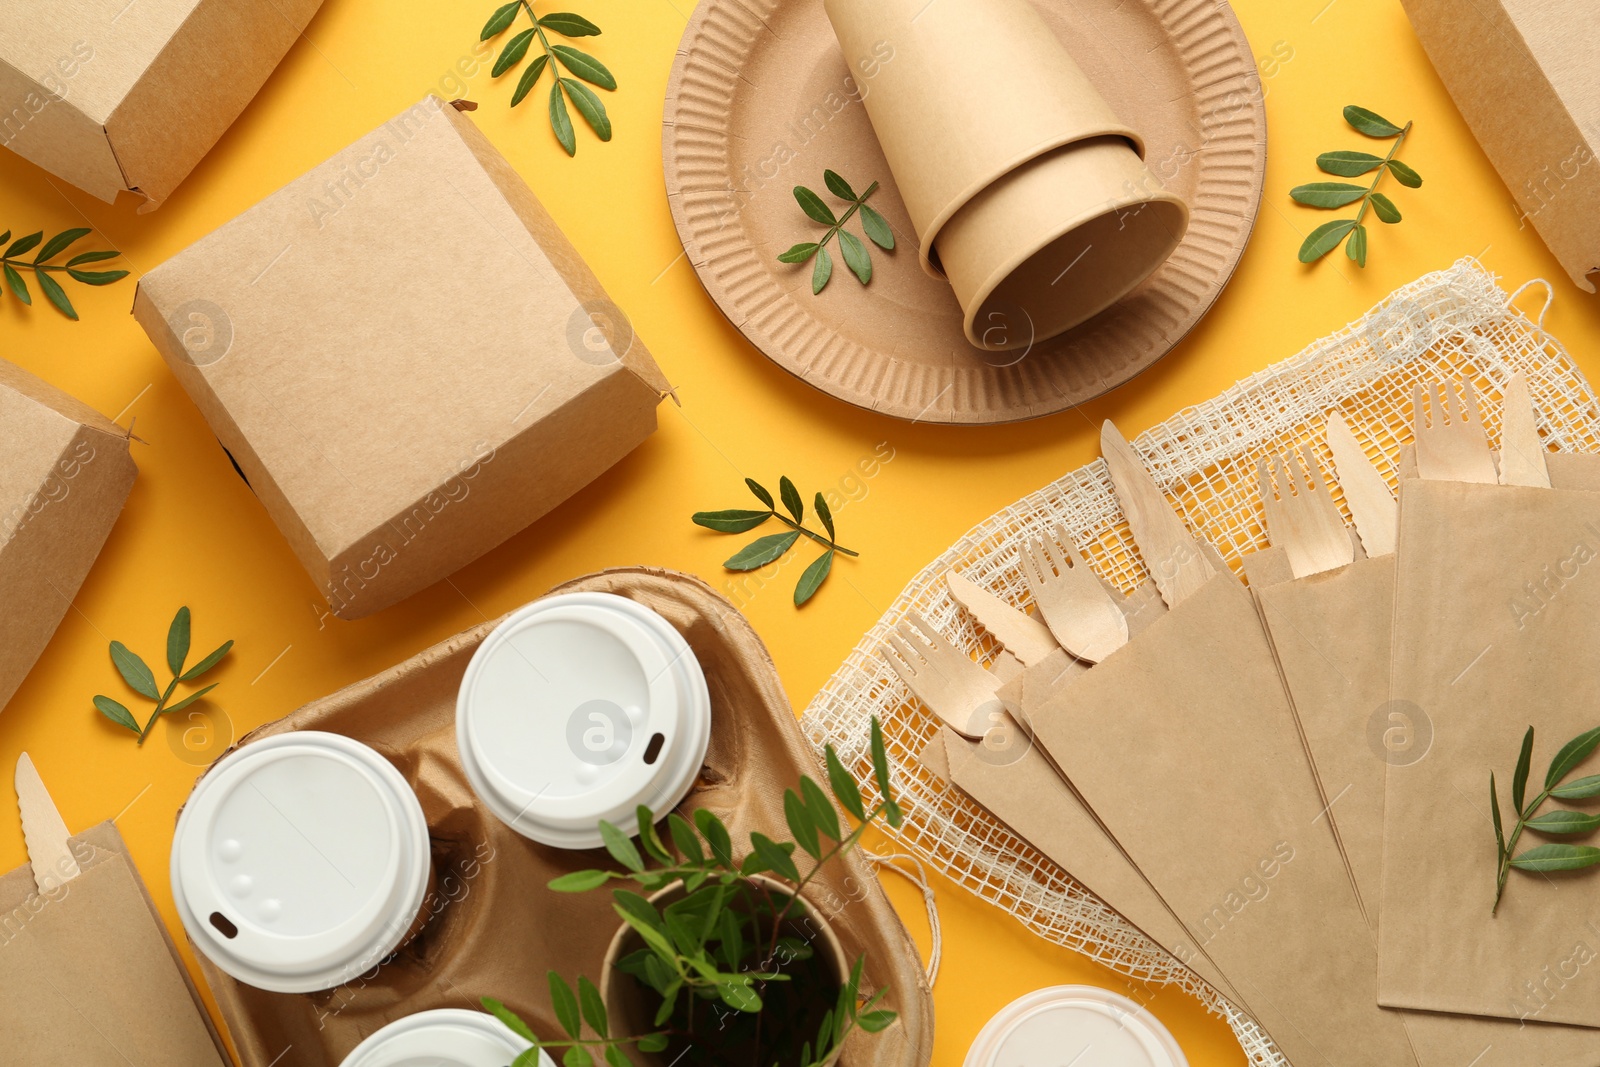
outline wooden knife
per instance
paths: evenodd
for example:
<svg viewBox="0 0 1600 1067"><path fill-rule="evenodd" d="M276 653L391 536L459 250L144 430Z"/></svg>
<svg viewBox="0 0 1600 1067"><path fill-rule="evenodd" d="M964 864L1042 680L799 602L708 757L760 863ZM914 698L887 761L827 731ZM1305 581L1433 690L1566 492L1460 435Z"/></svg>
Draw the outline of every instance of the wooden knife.
<svg viewBox="0 0 1600 1067"><path fill-rule="evenodd" d="M1217 573L1202 550L1201 545L1173 510L1150 476L1139 456L1109 419L1103 424L1101 436L1102 453L1110 474L1116 496L1129 525L1133 538L1160 593L1169 608L1173 608L1195 592Z"/></svg>
<svg viewBox="0 0 1600 1067"><path fill-rule="evenodd" d="M1009 652L1026 666L1032 666L1060 647L1045 624L1000 599L962 575L952 571L946 574L947 584L953 597Z"/></svg>
<svg viewBox="0 0 1600 1067"><path fill-rule="evenodd" d="M1504 485L1550 488L1545 446L1539 436L1525 376L1519 371L1511 377L1504 389L1501 422L1501 447L1499 459L1499 482Z"/></svg>
<svg viewBox="0 0 1600 1067"><path fill-rule="evenodd" d="M1336 475L1367 557L1374 558L1393 553L1396 546L1398 508L1386 482L1365 454L1341 414L1335 411L1326 416L1325 436L1332 455Z"/></svg>
<svg viewBox="0 0 1600 1067"><path fill-rule="evenodd" d="M37 889L41 893L46 893L79 874L80 870L69 845L70 834L28 754L24 752L19 757L14 778L25 844Z"/></svg>

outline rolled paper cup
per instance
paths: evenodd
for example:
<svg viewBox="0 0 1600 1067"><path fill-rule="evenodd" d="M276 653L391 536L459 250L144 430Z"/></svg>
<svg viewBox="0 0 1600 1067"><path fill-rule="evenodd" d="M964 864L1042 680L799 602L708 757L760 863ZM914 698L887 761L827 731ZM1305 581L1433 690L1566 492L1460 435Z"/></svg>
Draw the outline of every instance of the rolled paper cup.
<svg viewBox="0 0 1600 1067"><path fill-rule="evenodd" d="M946 223L937 238L938 255L964 313L963 329L971 344L990 351L1022 349L1082 323L1129 293L1165 261L1185 233L1190 213L1183 199L1164 190L1123 138L1103 137L1072 144L1043 155L1002 177L974 197Z"/></svg>
<svg viewBox="0 0 1600 1067"><path fill-rule="evenodd" d="M1101 136L1122 136L1142 153L1140 136L1121 122L1027 0L823 0L850 72L872 77L872 88L863 101L898 188L918 235L922 266L937 277L941 272L932 254L941 229L960 209L999 178L1031 160L1067 144ZM1000 108L995 93L975 86L969 74L988 70L1017 88L1018 107Z"/></svg>

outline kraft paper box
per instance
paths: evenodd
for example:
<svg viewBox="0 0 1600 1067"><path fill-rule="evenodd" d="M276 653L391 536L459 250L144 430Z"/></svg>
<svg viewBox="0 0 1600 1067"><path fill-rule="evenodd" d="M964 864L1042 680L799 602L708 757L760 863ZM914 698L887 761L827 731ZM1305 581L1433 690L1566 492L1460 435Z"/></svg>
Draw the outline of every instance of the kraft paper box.
<svg viewBox="0 0 1600 1067"><path fill-rule="evenodd" d="M1595 42L1600 39L1600 6L1584 0L1401 0L1432 63L1474 135L1510 191L1518 215L1533 226L1576 285L1592 294L1596 284L1587 276L1600 268L1600 170L1595 157L1600 148L1600 66L1596 63Z"/></svg>
<svg viewBox="0 0 1600 1067"><path fill-rule="evenodd" d="M1334 835L1323 817L1323 802L1251 595L1225 570L1069 685L1031 716L1036 738L1082 799L1185 924L1190 935L1238 989L1250 1011L1293 1064L1417 1064L1402 1017L1377 1007L1375 995L1376 950Z"/></svg>
<svg viewBox="0 0 1600 1067"><path fill-rule="evenodd" d="M128 1067L227 1067L230 1061L115 826L107 821L70 840L81 873L44 894L37 893L31 868L25 865L0 877L0 1032L4 1042L3 1061L35 1067L82 1067L87 1063Z"/></svg>
<svg viewBox="0 0 1600 1067"><path fill-rule="evenodd" d="M612 466L654 431L656 405L669 388L642 342L518 175L464 115L431 96L144 276L135 295L135 314L337 614L352 619L377 611L449 575L532 523Z"/></svg>
<svg viewBox="0 0 1600 1067"><path fill-rule="evenodd" d="M109 203L125 188L145 198L141 211L154 209L172 193L245 108L316 13L319 0L0 0L0 143L54 174Z"/></svg>
<svg viewBox="0 0 1600 1067"><path fill-rule="evenodd" d="M98 555L124 505L136 475L126 432L92 409L13 364L0 360L0 600L7 608L0 616L0 709L5 706L46 647Z"/></svg>

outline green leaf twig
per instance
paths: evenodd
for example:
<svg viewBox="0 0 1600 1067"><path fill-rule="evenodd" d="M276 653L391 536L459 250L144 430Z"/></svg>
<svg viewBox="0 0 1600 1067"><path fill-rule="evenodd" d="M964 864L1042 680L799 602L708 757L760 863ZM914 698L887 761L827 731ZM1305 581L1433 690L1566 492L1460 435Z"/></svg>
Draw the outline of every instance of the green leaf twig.
<svg viewBox="0 0 1600 1067"><path fill-rule="evenodd" d="M94 695L93 704L105 717L135 734L141 746L161 715L181 710L196 702L216 687L215 683L200 688L175 702L171 702L179 683L193 682L212 670L229 652L234 642L228 640L192 666L187 666L191 642L191 614L188 606L179 609L169 627L166 649L167 665L173 677L164 688L159 688L154 673L145 661L120 641L110 642L110 654L114 665L125 682L140 695L155 702L155 707L143 727L123 703L103 695Z"/></svg>
<svg viewBox="0 0 1600 1067"><path fill-rule="evenodd" d="M1368 110L1351 105L1344 108L1344 118L1352 128L1368 137L1393 141L1385 157L1359 151L1333 151L1320 154L1315 162L1324 173L1351 178L1376 171L1369 185L1324 181L1298 185L1289 192L1294 201L1314 208L1335 209L1359 202L1356 217L1325 223L1315 228L1304 240L1297 255L1301 263L1313 263L1344 243L1347 257L1363 268L1367 259L1368 231L1364 221L1369 210L1384 224L1397 224L1403 216L1390 198L1376 189L1385 175L1392 175L1400 184L1411 188L1421 187L1422 179L1417 172L1396 158L1412 127L1411 121L1400 127Z"/></svg>
<svg viewBox="0 0 1600 1067"><path fill-rule="evenodd" d="M6 281L0 295L7 289L24 305L32 305L32 297L23 272L32 271L35 282L51 304L69 319L77 321L79 316L65 290L53 274L64 273L73 280L89 286L105 286L128 276L128 270L99 271L82 269L87 265L118 257L121 253L115 250L82 251L61 264L50 263L77 241L92 232L89 228L74 228L60 232L46 242L43 230L12 240L12 230L0 234L0 245L6 246L0 254L0 272ZM38 248L31 258L24 257Z"/></svg>
<svg viewBox="0 0 1600 1067"><path fill-rule="evenodd" d="M722 533L744 533L774 518L791 529L787 532L762 536L744 547L723 563L726 568L735 571L752 571L777 561L804 536L826 549L802 574L794 592L795 607L803 605L817 592L831 572L835 554L858 558L859 554L837 543L833 516L823 494L819 492L814 496L813 507L825 533L815 532L804 525L805 510L799 492L787 475L780 478L780 496L784 511L780 512L771 491L748 477L744 480L754 496L765 506L765 510L739 509L695 513L691 520L697 525Z"/></svg>
<svg viewBox="0 0 1600 1067"><path fill-rule="evenodd" d="M1537 815L1538 810L1548 799L1583 800L1600 797L1600 775L1591 775L1569 782L1565 779L1600 745L1600 727L1580 735L1562 747L1549 766L1542 791L1530 802L1525 803L1535 731L1531 725L1524 736L1511 789L1512 813L1517 817L1509 837L1505 836L1495 774L1490 777L1491 810L1497 849L1497 873L1496 890L1491 914L1497 912L1511 869L1539 872L1576 870L1600 864L1600 848L1562 843L1543 844L1518 854L1515 850L1525 829L1549 835L1576 835L1600 829L1600 815L1561 808Z"/></svg>
<svg viewBox="0 0 1600 1067"><path fill-rule="evenodd" d="M871 257L865 244L852 233L842 228L859 211L864 234L874 244L885 250L893 250L895 243L893 233L884 217L865 202L880 188L875 180L859 197L846 180L832 170L825 170L824 179L829 191L850 205L838 218L817 193L803 186L796 186L793 191L796 201L807 216L817 223L830 227L819 240L798 243L777 257L780 262L798 264L816 258L812 273L812 295L818 295L832 277L833 261L827 244L837 236L839 250L847 266L864 286L872 279Z"/></svg>
<svg viewBox="0 0 1600 1067"><path fill-rule="evenodd" d="M497 78L521 65L536 40L542 51L524 68L509 103L514 107L527 97L548 67L553 75L548 107L551 129L569 157L576 155L577 145L568 100L603 143L612 139L612 123L601 98L588 86L593 85L612 92L618 87L614 75L594 56L567 44L550 44L548 32L574 39L600 35L600 28L582 16L563 11L539 17L528 0L512 0L495 9L479 35L485 41L506 32L524 12L533 25L510 36L491 68L491 75ZM572 76L562 75L563 68Z"/></svg>

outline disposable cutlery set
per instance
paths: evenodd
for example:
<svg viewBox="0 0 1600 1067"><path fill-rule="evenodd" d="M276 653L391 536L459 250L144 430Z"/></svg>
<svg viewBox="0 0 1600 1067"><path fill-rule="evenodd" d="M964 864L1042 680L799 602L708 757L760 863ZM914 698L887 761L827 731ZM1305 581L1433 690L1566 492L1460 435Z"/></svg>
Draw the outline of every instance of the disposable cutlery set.
<svg viewBox="0 0 1600 1067"><path fill-rule="evenodd" d="M1342 415L1330 412L1322 429L1326 444L1270 454L1256 470L1270 547L1245 559L1249 592L1177 515L1129 443L1108 422L1101 443L1115 493L1161 602L1123 595L1096 575L1062 526L1017 545L1017 565L1037 616L952 571L950 593L1004 649L993 670L981 666L913 614L883 654L916 695L951 729L934 737L922 760L1086 885L1255 1020L1295 1064L1600 1066L1600 987L1538 985L1542 964L1599 941L1600 912L1584 880L1521 878L1492 919L1495 842L1484 789L1490 770L1509 783L1522 732L1536 723L1545 760L1568 738L1600 724L1600 582L1582 569L1600 554L1600 494L1559 486L1595 483L1588 457L1563 457L1554 491L1526 385L1519 374L1503 385L1499 454L1492 452L1471 384L1431 383L1414 391L1415 476L1402 483L1402 508Z"/></svg>

